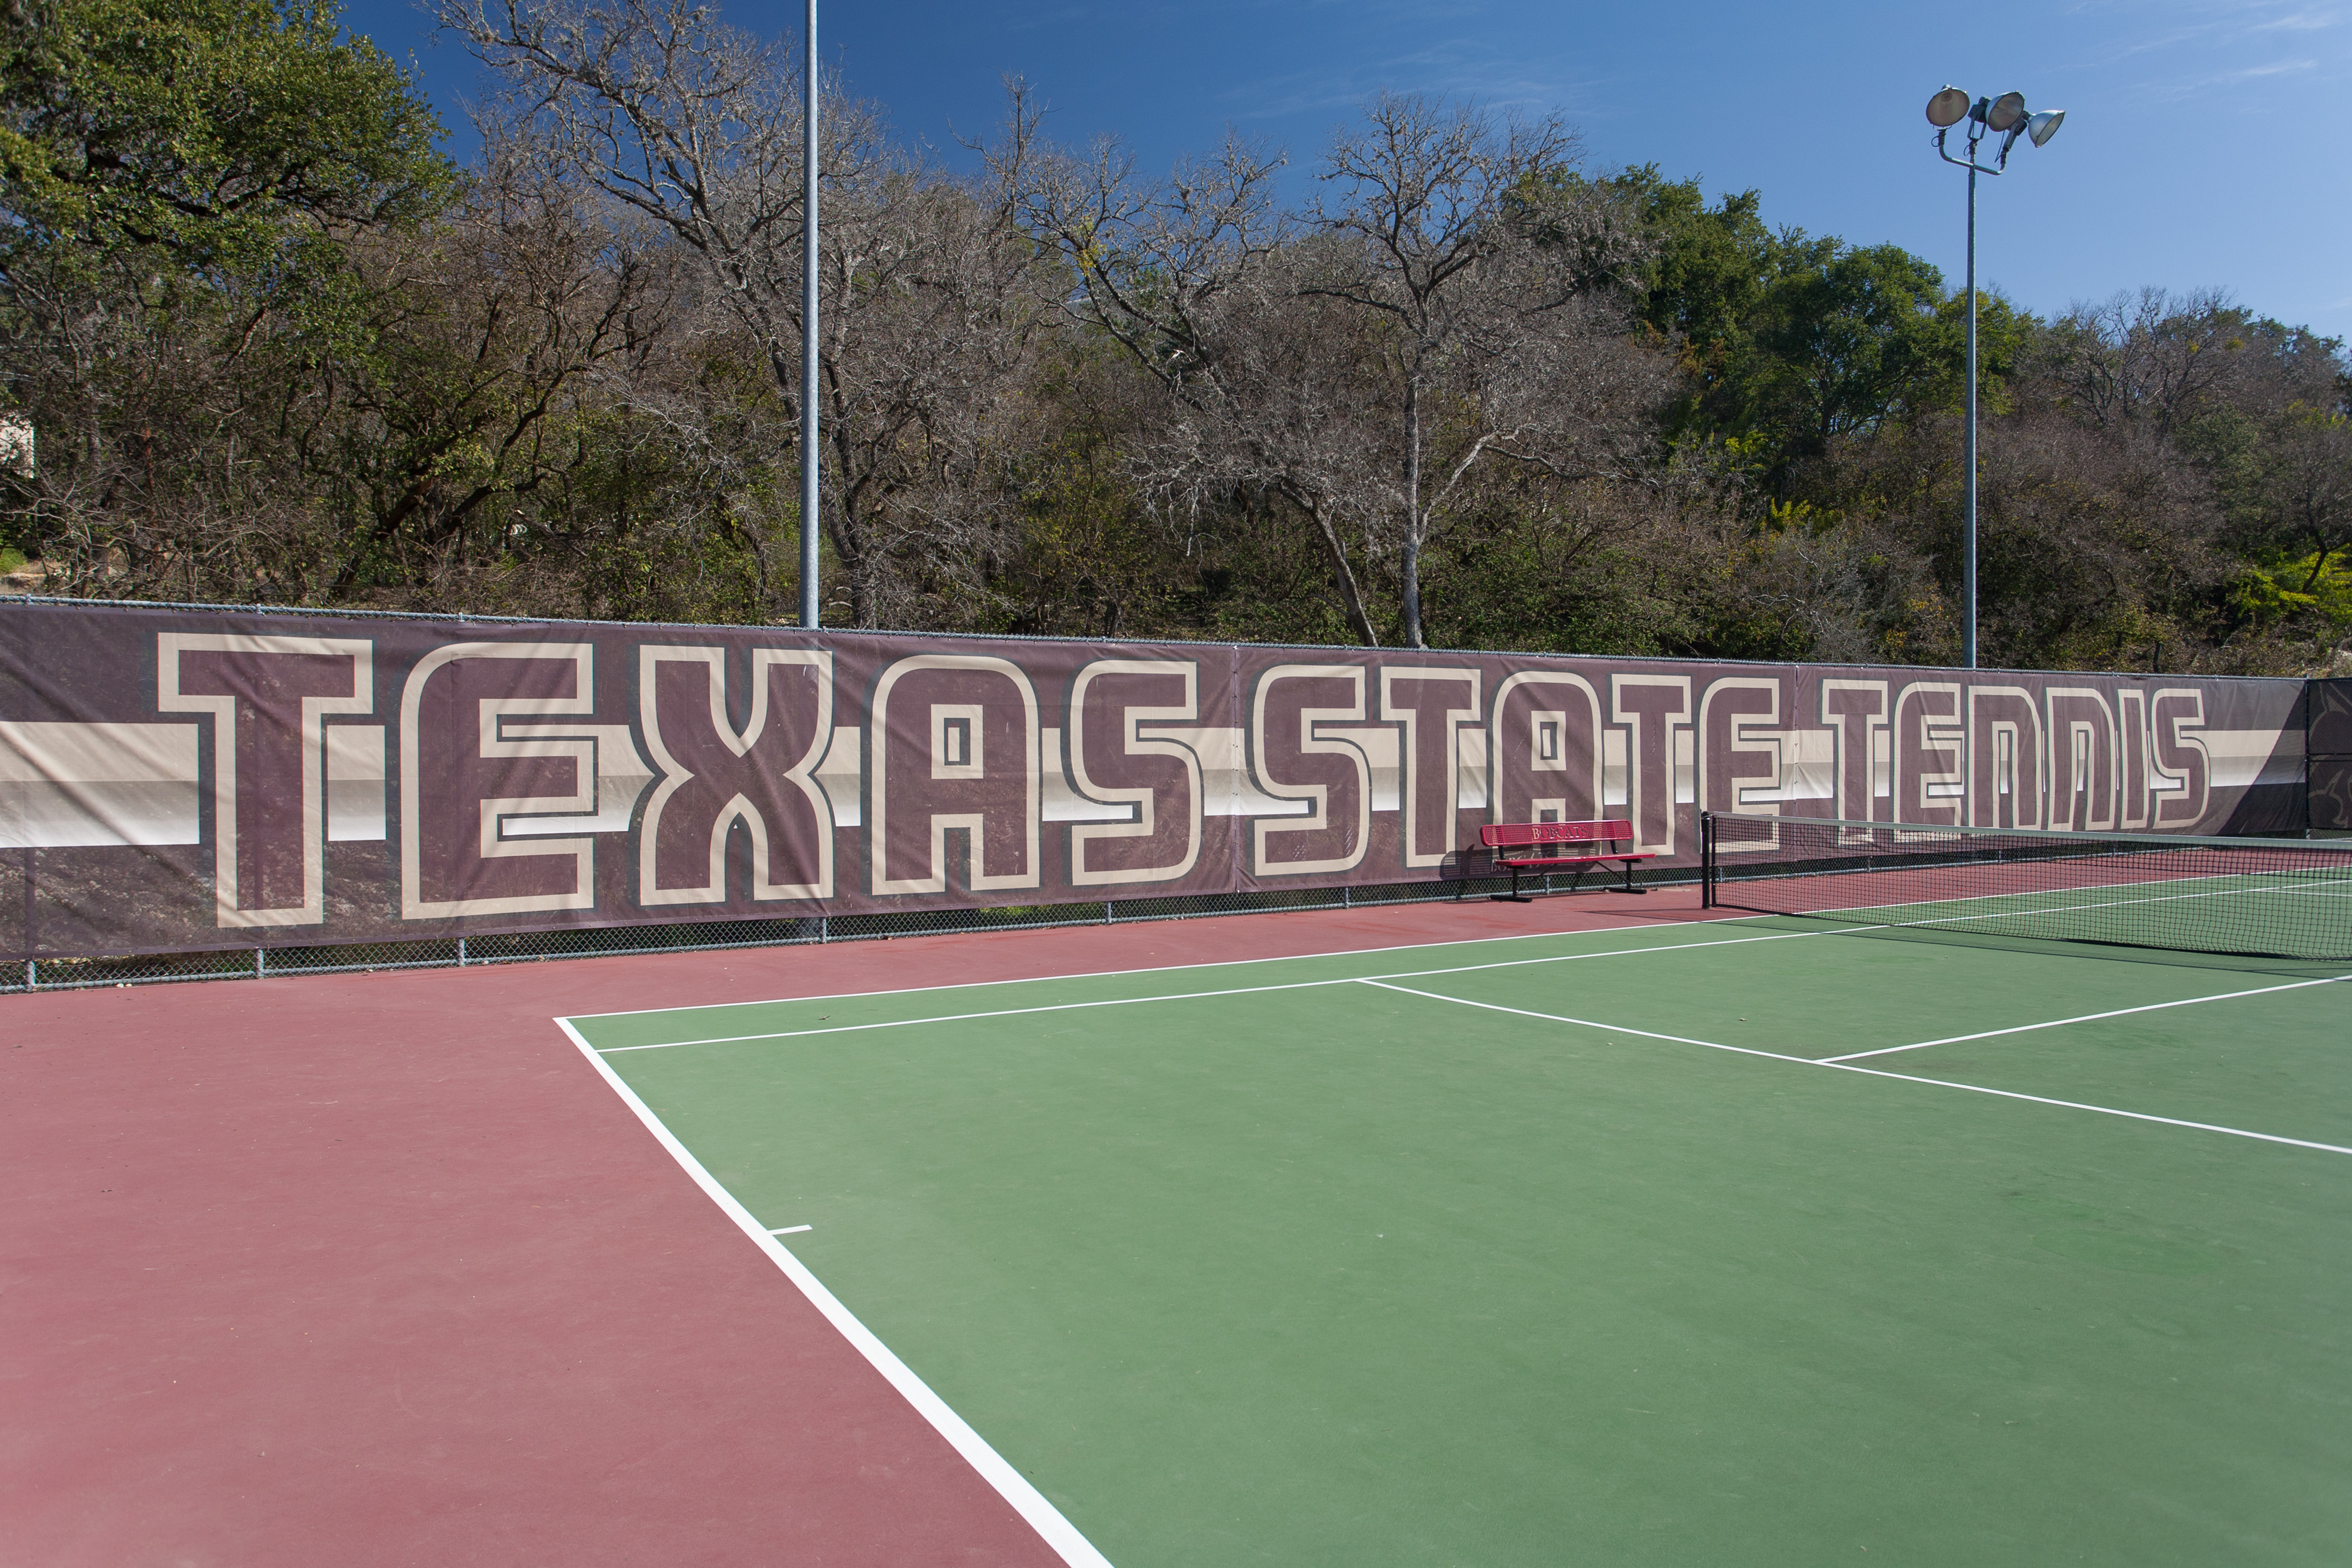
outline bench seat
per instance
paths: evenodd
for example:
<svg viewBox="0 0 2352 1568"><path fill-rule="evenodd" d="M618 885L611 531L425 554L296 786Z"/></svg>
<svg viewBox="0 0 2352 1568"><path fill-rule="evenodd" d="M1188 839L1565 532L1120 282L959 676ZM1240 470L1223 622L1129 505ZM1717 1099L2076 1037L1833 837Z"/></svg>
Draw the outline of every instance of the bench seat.
<svg viewBox="0 0 2352 1568"><path fill-rule="evenodd" d="M1612 890L1636 894L1648 891L1633 885L1632 876L1634 862L1654 858L1655 852L1620 848L1618 845L1634 842L1633 826L1626 819L1601 819L1577 822L1539 822L1481 826L1479 845L1489 852L1496 866L1508 869L1513 880L1510 893L1489 895L1498 901L1530 901L1519 891L1522 872L1577 868L1577 876L1569 891L1575 892L1586 868L1613 862L1622 864L1623 882Z"/></svg>

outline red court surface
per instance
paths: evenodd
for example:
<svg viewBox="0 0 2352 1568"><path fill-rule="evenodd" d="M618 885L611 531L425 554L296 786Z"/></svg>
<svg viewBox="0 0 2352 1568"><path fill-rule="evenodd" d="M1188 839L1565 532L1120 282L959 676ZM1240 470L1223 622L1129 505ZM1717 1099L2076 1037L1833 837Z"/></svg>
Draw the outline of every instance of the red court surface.
<svg viewBox="0 0 2352 1568"><path fill-rule="evenodd" d="M0 1161L8 1195L0 1238L0 1564L115 1568L362 1564L1046 1564L1057 1557L701 1193L550 1020L562 1015L1220 962L1700 919L1696 887L1510 903L1466 902L447 970L176 984L0 997Z"/></svg>

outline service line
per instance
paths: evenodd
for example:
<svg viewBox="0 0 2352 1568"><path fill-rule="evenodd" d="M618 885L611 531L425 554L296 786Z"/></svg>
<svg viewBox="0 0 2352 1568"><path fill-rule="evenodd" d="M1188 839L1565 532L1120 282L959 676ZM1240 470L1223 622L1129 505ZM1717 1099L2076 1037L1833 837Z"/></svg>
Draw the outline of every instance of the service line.
<svg viewBox="0 0 2352 1568"><path fill-rule="evenodd" d="M2199 996L1907 1044L1814 1059L1833 1064L1935 1047L2021 1034L2138 1014L2336 984L2352 977L2330 976L2231 993Z"/></svg>
<svg viewBox="0 0 2352 1568"><path fill-rule="evenodd" d="M1373 978L1357 982L1410 995L1571 1026L1703 1047L1710 1049L1811 1067L1961 1090L2017 1100L2227 1135L2315 1151L2352 1155L2352 1148L2295 1138L1987 1087L1854 1066L1837 1060L1812 1058L1683 1037L1668 1036L1605 1023L1538 1012L1395 985Z"/></svg>

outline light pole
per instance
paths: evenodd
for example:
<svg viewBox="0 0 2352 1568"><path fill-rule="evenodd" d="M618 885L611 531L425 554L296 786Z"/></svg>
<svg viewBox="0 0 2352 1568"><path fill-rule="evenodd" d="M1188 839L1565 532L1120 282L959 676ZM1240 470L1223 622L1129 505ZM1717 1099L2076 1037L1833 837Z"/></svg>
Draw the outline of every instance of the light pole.
<svg viewBox="0 0 2352 1568"><path fill-rule="evenodd" d="M817 0L806 0L803 85L803 344L801 428L802 464L801 485L802 626L814 630L820 626L819 542L820 467L818 395L818 243L819 192Z"/></svg>
<svg viewBox="0 0 2352 1568"><path fill-rule="evenodd" d="M2064 119L2064 110L2029 112L2022 93L2010 92L1996 100L1978 99L1971 102L1967 93L1948 84L1932 97L1927 108L1927 120L1937 130L1936 145L1942 160L1968 170L1966 293L1966 384L1963 666L1977 668L1978 398L1978 310L1976 276L1977 178L1979 174L1998 175L2005 171L2006 157L2021 133L2038 147L2048 143ZM1953 157L1946 144L1949 128L1967 121L1966 159ZM1996 158L1990 165L1979 163L1977 148L1988 132L2003 136Z"/></svg>

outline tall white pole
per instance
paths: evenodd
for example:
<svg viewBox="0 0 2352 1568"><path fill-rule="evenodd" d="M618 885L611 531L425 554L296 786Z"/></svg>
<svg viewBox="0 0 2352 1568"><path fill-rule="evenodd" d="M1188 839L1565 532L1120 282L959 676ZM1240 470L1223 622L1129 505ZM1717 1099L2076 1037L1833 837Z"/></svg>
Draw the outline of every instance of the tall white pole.
<svg viewBox="0 0 2352 1568"><path fill-rule="evenodd" d="M1978 668L1978 312L1976 270L1977 171L1971 166L1968 174L1966 352L1966 426L1964 444L1965 526L1963 574L1963 667L1972 670Z"/></svg>
<svg viewBox="0 0 2352 1568"><path fill-rule="evenodd" d="M817 0L807 0L804 37L803 104L803 268L801 413L801 457L802 626L812 630L820 626L819 544L820 484L818 336L819 186Z"/></svg>

